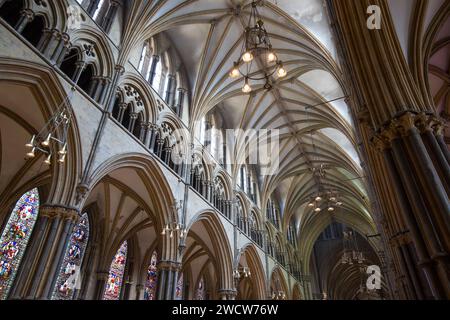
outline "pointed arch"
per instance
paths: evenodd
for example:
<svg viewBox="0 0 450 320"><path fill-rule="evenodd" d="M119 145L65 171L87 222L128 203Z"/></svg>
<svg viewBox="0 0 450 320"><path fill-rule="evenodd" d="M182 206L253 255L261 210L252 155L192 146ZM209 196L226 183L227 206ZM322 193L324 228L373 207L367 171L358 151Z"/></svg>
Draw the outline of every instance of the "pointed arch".
<svg viewBox="0 0 450 320"><path fill-rule="evenodd" d="M232 272L233 259L232 258L232 252L229 239L221 222L219 217L213 212L206 211L199 214L194 218L187 229L187 237L189 237L194 225L201 224L203 230L205 230L207 235L211 242L212 248L209 248L214 258L218 276L218 284L220 289L234 288Z"/></svg>

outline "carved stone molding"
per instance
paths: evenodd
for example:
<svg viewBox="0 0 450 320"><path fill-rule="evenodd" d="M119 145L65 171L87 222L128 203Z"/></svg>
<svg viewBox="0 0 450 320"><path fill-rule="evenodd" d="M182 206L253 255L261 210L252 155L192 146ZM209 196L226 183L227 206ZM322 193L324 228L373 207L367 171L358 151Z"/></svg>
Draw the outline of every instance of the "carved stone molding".
<svg viewBox="0 0 450 320"><path fill-rule="evenodd" d="M389 122L373 136L371 140L372 144L377 150L382 151L389 148L393 140L408 136L415 132L424 133L428 131L432 132L436 135L441 135L444 127L444 122L434 114L424 113L425 112L419 113L408 111L394 118Z"/></svg>
<svg viewBox="0 0 450 320"><path fill-rule="evenodd" d="M70 220L74 222L75 223L78 221L79 217L79 213L77 209L62 206L52 205L44 205L39 209L40 211L39 212L40 216L50 218L48 219L52 219L59 218L65 220Z"/></svg>
<svg viewBox="0 0 450 320"><path fill-rule="evenodd" d="M182 265L180 262L168 261L160 261L158 264L158 269L162 270L178 272L181 271Z"/></svg>

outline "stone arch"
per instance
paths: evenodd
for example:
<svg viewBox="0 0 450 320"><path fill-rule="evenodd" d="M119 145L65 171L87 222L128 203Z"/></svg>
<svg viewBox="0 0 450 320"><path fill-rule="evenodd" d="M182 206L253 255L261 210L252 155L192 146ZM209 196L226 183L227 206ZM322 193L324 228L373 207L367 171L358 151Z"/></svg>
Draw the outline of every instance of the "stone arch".
<svg viewBox="0 0 450 320"><path fill-rule="evenodd" d="M280 268L276 266L272 271L271 274L269 287L269 291L272 299L281 298L280 300L287 300L290 295L290 291L283 273ZM274 293L278 293L280 292L284 293L284 297L274 297Z"/></svg>
<svg viewBox="0 0 450 320"><path fill-rule="evenodd" d="M216 171L214 175L214 177L220 179L224 187L225 192L225 196L227 200L231 200L232 198L233 193L232 192L232 186L231 188L232 183L230 178L220 166Z"/></svg>
<svg viewBox="0 0 450 320"><path fill-rule="evenodd" d="M88 186L85 187L89 190L93 190L96 185L106 176L120 169L131 169L135 171L142 180L148 193L149 199L152 205L153 209L148 213L153 215L154 223L154 227L158 236L160 235L164 226L174 223L178 223L178 218L171 205L175 200L171 189L161 170L153 158L147 155L133 153L117 156L107 160L92 173L90 177ZM161 259L166 260L174 260L177 253L177 243L178 239L172 240L168 237L161 237Z"/></svg>
<svg viewBox="0 0 450 320"><path fill-rule="evenodd" d="M239 267L240 262L242 257L246 257L245 258L246 265L250 268L251 273L250 277L253 285L254 293L254 297L258 300L266 300L266 279L264 270L261 259L256 248L253 244L248 244L240 250L236 261L235 268Z"/></svg>
<svg viewBox="0 0 450 320"><path fill-rule="evenodd" d="M193 227L197 224L201 223L211 243L211 252L214 256L215 264L217 269L219 290L229 291L234 289L233 276L233 263L232 252L227 234L219 217L213 212L206 211L198 214L192 220L187 228L187 239Z"/></svg>
<svg viewBox="0 0 450 320"><path fill-rule="evenodd" d="M55 74L47 68L28 62L11 59L0 59L0 82L3 88L10 86L10 90L29 90L27 94L32 94L33 104L38 105L39 113L36 114L39 118L36 123L42 126L52 117L67 95ZM48 176L51 176L51 186L46 202L64 204L70 206L75 205L75 191L78 180L82 170L81 165L81 144L77 121L73 116L68 133L68 154L64 165L57 165L54 158ZM27 123L25 111L18 114L20 107L16 106L14 112L2 106L2 111L7 113L15 122L19 121L29 137L24 137L24 144L30 140L32 135L37 133L42 127L37 128ZM27 169L33 168L33 164L37 161L42 161L42 157L37 157L24 166L21 173L18 174L15 179L23 179ZM11 195L3 194L3 199L8 199ZM65 102L71 112L70 102ZM8 192L16 193L12 187ZM56 132L57 137L61 132Z"/></svg>
<svg viewBox="0 0 450 320"><path fill-rule="evenodd" d="M94 44L94 53L97 55L93 58L89 56L83 56L83 61L89 62L93 62L95 65L97 74L95 75L106 77L110 79L112 78L114 68L115 64L115 60L114 55L108 41L103 34L100 33L96 30L88 26L83 27L83 28L69 33L71 40L72 46L77 47L81 47L85 44Z"/></svg>
<svg viewBox="0 0 450 320"><path fill-rule="evenodd" d="M298 250L300 253L300 259L303 263L305 268L304 272L308 274L310 267L310 259L314 244L320 235L333 220L328 216L317 216L312 218L308 225L307 233L303 226L304 232L300 232L298 240ZM358 216L350 216L346 211L342 211L335 214L332 218L336 221L347 225L362 235L375 234L375 228L372 224ZM381 245L375 238L370 238L368 242L374 250L376 252L381 251Z"/></svg>
<svg viewBox="0 0 450 320"><path fill-rule="evenodd" d="M130 85L138 92L141 99L142 99L143 109L145 113L147 121L151 123L156 123L158 117L158 113L157 104L155 99L149 88L148 84L145 84L140 77L130 73L126 73L121 79L118 85L118 88L122 88L126 85Z"/></svg>

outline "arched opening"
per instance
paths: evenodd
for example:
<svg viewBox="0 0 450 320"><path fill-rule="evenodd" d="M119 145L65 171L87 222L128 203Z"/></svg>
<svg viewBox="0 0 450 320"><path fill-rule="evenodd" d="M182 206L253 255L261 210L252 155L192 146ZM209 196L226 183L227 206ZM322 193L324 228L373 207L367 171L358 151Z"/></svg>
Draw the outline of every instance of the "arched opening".
<svg viewBox="0 0 450 320"><path fill-rule="evenodd" d="M69 77L69 78L73 80L74 78L77 67L77 62L80 60L79 53L78 49L74 48L72 48L66 56L65 60L61 63L60 70Z"/></svg>
<svg viewBox="0 0 450 320"><path fill-rule="evenodd" d="M94 262L85 273L93 279L99 272L103 276L101 281L88 281L88 286L83 293L82 299L105 299L105 288L110 287L106 298L112 300L147 299L154 294L155 274L155 259L151 258L154 251L158 252L156 259L158 263L168 258L164 255L166 246L161 234L168 209L166 205L172 196L167 186L163 175L153 160L146 158L141 158L139 163L135 168L130 160L139 161L134 154L128 157L115 160L112 164L107 162L94 174L92 191L86 201L85 206L98 208L97 221L95 229L101 230L105 238L100 236L96 238L99 244L93 256ZM106 279L111 269L111 262L118 249L126 239L128 246L127 261L123 279L123 288L115 289L117 275L110 275L108 284ZM83 276L83 282L88 279ZM116 169L111 171L114 165Z"/></svg>
<svg viewBox="0 0 450 320"><path fill-rule="evenodd" d="M88 64L84 69L82 72L78 81L78 85L81 89L87 93L88 93L89 89L89 85L90 86L93 79L94 74L95 74L93 65L92 64Z"/></svg>
<svg viewBox="0 0 450 320"><path fill-rule="evenodd" d="M14 0L12 1L6 1L0 9L0 17L4 19L7 23L13 27L15 27L17 24L21 16L21 12L24 7L24 0Z"/></svg>
<svg viewBox="0 0 450 320"><path fill-rule="evenodd" d="M133 134L136 138L140 139L141 137L141 133L142 127L144 120L142 113L139 113L138 117L135 122L133 130Z"/></svg>
<svg viewBox="0 0 450 320"><path fill-rule="evenodd" d="M260 258L254 246L249 244L243 251L240 257L238 265L234 270L233 277L234 277L237 289L237 300L261 300L265 299L266 293L264 272Z"/></svg>
<svg viewBox="0 0 450 320"><path fill-rule="evenodd" d="M128 105L124 112L122 121L122 125L128 130L130 125L131 119L132 108L130 104L128 104Z"/></svg>
<svg viewBox="0 0 450 320"><path fill-rule="evenodd" d="M185 241L186 249L182 259L183 271L190 270L190 288L188 294L185 298L194 300L202 298L205 299L219 299L219 290L231 286L232 280L232 267L231 252L225 231L219 221L216 215L212 213L206 213L201 215L197 221L190 227Z"/></svg>
<svg viewBox="0 0 450 320"><path fill-rule="evenodd" d="M288 297L288 292L287 288L286 283L280 269L276 268L272 273L270 285L271 292L271 296L272 300L286 300Z"/></svg>
<svg viewBox="0 0 450 320"><path fill-rule="evenodd" d="M37 47L43 35L43 31L45 27L45 21L43 17L41 16L36 16L32 21L27 24L22 33L23 37L29 41L34 47Z"/></svg>
<svg viewBox="0 0 450 320"><path fill-rule="evenodd" d="M112 116L117 120L119 119L120 111L120 106L121 100L119 96L117 96L115 100L115 101L112 112Z"/></svg>

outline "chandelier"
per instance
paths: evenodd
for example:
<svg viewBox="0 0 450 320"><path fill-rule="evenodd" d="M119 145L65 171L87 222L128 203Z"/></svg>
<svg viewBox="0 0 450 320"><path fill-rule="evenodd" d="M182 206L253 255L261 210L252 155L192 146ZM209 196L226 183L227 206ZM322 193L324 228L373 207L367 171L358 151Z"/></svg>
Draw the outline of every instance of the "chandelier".
<svg viewBox="0 0 450 320"><path fill-rule="evenodd" d="M249 268L247 267L240 267L242 268L238 268L233 271L233 277L236 279L247 278L251 276L251 272Z"/></svg>
<svg viewBox="0 0 450 320"><path fill-rule="evenodd" d="M337 207L338 207L342 206L342 202L338 200L338 196L337 192L334 191L322 192L319 191L311 200L308 204L308 207L313 208L314 212L318 213L322 211L323 204L326 204L326 207L327 211L331 213L335 211Z"/></svg>
<svg viewBox="0 0 450 320"><path fill-rule="evenodd" d="M273 291L272 294L272 300L284 300L286 299L286 295L283 290L282 292L281 290L279 291Z"/></svg>
<svg viewBox="0 0 450 320"><path fill-rule="evenodd" d="M264 23L259 13L257 8L259 1L253 1L251 5L251 11L248 23L243 34L243 44L239 60L235 62L232 69L229 74L230 78L244 77L245 82L242 91L247 94L252 91L250 80L257 81L265 80L264 88L269 91L272 87L270 78L276 74L278 78L283 78L287 75L287 71L284 67L283 63L274 51L272 47L268 33L264 26ZM253 66L256 64L263 66L258 70L258 66Z"/></svg>
<svg viewBox="0 0 450 320"><path fill-rule="evenodd" d="M187 231L182 224L172 223L165 225L162 230L161 235L165 236L168 235L170 239L171 238L174 238L174 236L178 236L181 240L182 239L186 236L187 232Z"/></svg>
<svg viewBox="0 0 450 320"><path fill-rule="evenodd" d="M180 237L178 238L183 239L185 238L187 234L187 230L184 226L183 224L174 222L172 222L165 225L162 230L161 235L165 236L168 235L170 239L171 238L175 236ZM173 212L178 216L179 211L183 208L183 200L174 200L173 205L172 203ZM181 183L182 179L179 179L179 183Z"/></svg>
<svg viewBox="0 0 450 320"><path fill-rule="evenodd" d="M26 154L26 159L31 159L36 157L36 153L40 152L45 155L44 163L47 165L51 165L51 161L53 156L52 150L57 149L58 163L64 164L67 152L67 141L68 131L72 115L70 108L67 103L70 99L70 97L66 97L55 113L52 117L37 134L33 135L30 141L24 146L29 149ZM58 130L61 134L57 135Z"/></svg>

